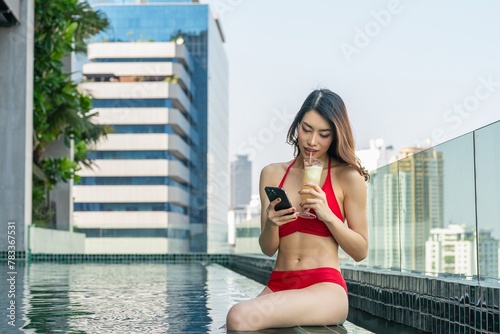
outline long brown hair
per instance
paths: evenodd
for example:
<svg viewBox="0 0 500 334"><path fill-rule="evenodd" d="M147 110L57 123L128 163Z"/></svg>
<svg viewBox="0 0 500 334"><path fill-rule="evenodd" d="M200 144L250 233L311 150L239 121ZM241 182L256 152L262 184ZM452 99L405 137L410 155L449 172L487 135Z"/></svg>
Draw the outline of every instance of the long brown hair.
<svg viewBox="0 0 500 334"><path fill-rule="evenodd" d="M355 145L350 122L348 116L344 102L337 94L327 89L318 89L309 94L296 116L289 129L286 142L294 146L294 152L297 157L300 153L300 149L298 143L298 127L304 116L308 111L313 110L317 111L329 124L333 132L333 140L327 152L328 155L353 167L363 176L366 181L369 180L369 174L355 154Z"/></svg>

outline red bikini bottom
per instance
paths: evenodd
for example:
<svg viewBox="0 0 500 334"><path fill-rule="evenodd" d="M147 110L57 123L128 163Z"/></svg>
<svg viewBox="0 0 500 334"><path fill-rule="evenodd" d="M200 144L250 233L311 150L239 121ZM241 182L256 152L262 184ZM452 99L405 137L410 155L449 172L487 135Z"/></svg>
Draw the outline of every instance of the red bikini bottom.
<svg viewBox="0 0 500 334"><path fill-rule="evenodd" d="M341 273L336 269L328 267L323 267L319 268L316 268L304 270L290 271L272 271L267 287L274 292L283 291L283 290L300 289L305 288L314 284L325 282L329 282L337 284L344 288L347 294L347 287L344 279Z"/></svg>

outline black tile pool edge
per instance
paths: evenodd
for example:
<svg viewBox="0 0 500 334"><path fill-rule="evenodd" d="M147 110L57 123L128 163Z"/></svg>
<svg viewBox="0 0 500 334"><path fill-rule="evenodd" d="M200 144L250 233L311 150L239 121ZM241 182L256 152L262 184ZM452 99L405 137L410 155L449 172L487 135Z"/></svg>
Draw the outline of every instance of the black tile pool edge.
<svg viewBox="0 0 500 334"><path fill-rule="evenodd" d="M435 277L416 274L382 270L351 267L353 268L341 268L349 289L350 305L385 319L400 323L426 332L439 333L500 333L500 284L449 277Z"/></svg>
<svg viewBox="0 0 500 334"><path fill-rule="evenodd" d="M97 263L101 262L106 263L148 262L167 262L172 263L195 262L202 262L217 263L222 265L226 265L231 254L219 254L197 253L175 254L177 253L165 254L30 254L28 258L24 252L16 252L16 259L18 263L22 265L25 261L34 262L47 262L70 263ZM0 252L0 261L6 262L8 258L7 252Z"/></svg>
<svg viewBox="0 0 500 334"><path fill-rule="evenodd" d="M343 267L342 271L349 290L349 298L351 309L357 309L387 321L403 324L423 332L442 333L500 333L500 284L477 281L471 281L442 277L435 277L378 269L370 269L362 267ZM27 262L94 263L163 262L173 263L198 262L217 263L265 285L274 264L274 259L261 255L223 254L192 253L182 254L31 254L28 258L24 252L16 252L16 262L21 265ZM0 260L5 263L9 258L8 252L0 252ZM353 318L352 323L359 323Z"/></svg>

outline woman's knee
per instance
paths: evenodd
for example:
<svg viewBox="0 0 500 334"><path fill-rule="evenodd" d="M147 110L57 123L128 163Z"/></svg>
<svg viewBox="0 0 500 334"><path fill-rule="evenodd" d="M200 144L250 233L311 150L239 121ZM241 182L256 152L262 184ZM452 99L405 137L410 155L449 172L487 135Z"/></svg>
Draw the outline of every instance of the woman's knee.
<svg viewBox="0 0 500 334"><path fill-rule="evenodd" d="M226 325L228 330L244 330L245 324L244 318L245 316L245 312L244 307L241 303L232 306L229 311L226 318Z"/></svg>
<svg viewBox="0 0 500 334"><path fill-rule="evenodd" d="M266 315L254 305L250 302L244 302L232 306L227 315L226 322L227 330L248 331L256 330L266 328Z"/></svg>

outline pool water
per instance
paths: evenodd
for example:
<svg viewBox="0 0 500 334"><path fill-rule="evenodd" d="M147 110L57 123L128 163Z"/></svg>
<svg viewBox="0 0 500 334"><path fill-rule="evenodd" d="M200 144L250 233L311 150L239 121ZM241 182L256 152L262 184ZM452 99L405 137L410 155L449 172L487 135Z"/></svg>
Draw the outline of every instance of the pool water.
<svg viewBox="0 0 500 334"><path fill-rule="evenodd" d="M4 279L0 285L2 294L0 297L1 313L0 333L184 333L225 333L224 325L226 314L231 305L254 296L262 290L263 286L258 283L217 264L189 263L86 263L66 264L41 262L19 267L16 279L16 292L15 327L8 324L9 312L5 306L10 304L7 295L8 283ZM347 322L342 326L293 328L261 331L263 333L371 333ZM5 266L0 266L4 273L8 272Z"/></svg>

